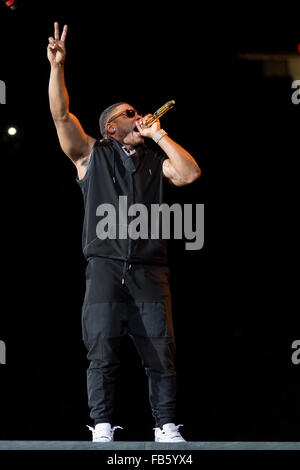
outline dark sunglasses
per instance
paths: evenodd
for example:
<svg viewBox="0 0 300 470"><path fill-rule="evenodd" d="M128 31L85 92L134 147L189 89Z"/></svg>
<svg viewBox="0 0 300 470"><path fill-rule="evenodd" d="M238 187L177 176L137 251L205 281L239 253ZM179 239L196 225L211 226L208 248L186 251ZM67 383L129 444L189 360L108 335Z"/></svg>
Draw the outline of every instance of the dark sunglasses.
<svg viewBox="0 0 300 470"><path fill-rule="evenodd" d="M127 118L132 118L140 114L134 109L126 109L126 110L121 112L117 114L112 116L107 123L111 122L112 121L118 117L122 115L129 117Z"/></svg>

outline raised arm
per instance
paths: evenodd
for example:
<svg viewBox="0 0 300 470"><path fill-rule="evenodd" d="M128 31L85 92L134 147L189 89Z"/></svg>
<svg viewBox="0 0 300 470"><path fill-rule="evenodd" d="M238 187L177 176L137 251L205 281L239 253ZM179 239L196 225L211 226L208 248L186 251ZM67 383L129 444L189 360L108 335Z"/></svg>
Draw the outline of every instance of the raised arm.
<svg viewBox="0 0 300 470"><path fill-rule="evenodd" d="M59 26L57 22L54 25L54 38L50 36L47 51L47 55L51 66L51 70L49 84L49 93L50 109L56 128L61 147L64 152L73 162L77 166L79 177L81 177L81 169L86 163L89 158L92 148L96 140L85 133L79 121L74 115L69 112L69 98L65 83L64 74L64 64L66 56L65 42L67 34L67 25L64 26L61 38L59 38Z"/></svg>

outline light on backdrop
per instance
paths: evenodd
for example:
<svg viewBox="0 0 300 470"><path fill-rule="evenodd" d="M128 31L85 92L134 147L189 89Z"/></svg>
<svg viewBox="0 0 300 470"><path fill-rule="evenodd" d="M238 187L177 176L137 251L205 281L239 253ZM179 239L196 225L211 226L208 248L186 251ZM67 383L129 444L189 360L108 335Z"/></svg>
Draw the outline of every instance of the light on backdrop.
<svg viewBox="0 0 300 470"><path fill-rule="evenodd" d="M3 0L3 1L6 5L8 7L12 10L15 10L17 6L16 4L16 0Z"/></svg>
<svg viewBox="0 0 300 470"><path fill-rule="evenodd" d="M8 132L8 134L12 136L16 135L17 131L17 129L13 127L10 127L7 132Z"/></svg>

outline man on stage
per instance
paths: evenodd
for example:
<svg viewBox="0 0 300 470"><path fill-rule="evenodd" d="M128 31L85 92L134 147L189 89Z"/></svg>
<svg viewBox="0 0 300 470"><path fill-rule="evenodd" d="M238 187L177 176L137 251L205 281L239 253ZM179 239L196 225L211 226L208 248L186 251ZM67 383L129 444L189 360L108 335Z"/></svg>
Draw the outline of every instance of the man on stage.
<svg viewBox="0 0 300 470"><path fill-rule="evenodd" d="M151 205L163 203L163 179L177 186L187 185L199 178L201 172L197 164L190 154L170 138L157 121L148 128L144 127L150 115L143 117L127 102L117 103L105 109L100 116L99 125L103 137L100 141L87 135L76 117L69 112L69 99L64 80L65 45L67 25L59 38L59 25L54 23L54 38L49 38L48 56L51 66L49 89L50 108L62 150L70 158L77 168L77 182L83 193L85 212L83 227L83 252L87 260L86 277L86 289L82 312L82 323L83 339L88 352L89 366L87 373L88 404L94 424L91 428L94 442L107 442L113 440L116 427L112 427L116 371L120 366L119 349L121 338L128 334L132 339L141 358L149 383L149 398L155 425L155 442L180 442L184 441L175 422L176 392L175 346L169 278L170 274L167 260L165 240L160 237L153 238L149 227L149 236L135 239L127 235L130 214L119 213L118 222L109 235L105 236L101 222L104 208L111 207L120 212L119 200L126 195L127 205L142 204L151 212ZM154 152L144 144L145 138L153 140L162 152Z"/></svg>

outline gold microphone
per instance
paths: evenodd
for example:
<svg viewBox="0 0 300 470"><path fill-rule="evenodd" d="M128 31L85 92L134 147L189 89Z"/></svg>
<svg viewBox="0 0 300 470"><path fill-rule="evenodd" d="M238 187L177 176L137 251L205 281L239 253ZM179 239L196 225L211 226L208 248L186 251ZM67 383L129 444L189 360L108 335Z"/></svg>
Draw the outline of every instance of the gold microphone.
<svg viewBox="0 0 300 470"><path fill-rule="evenodd" d="M146 128L148 128L164 114L168 111L174 106L175 102L176 101L172 100L167 102L160 108L148 119L143 127Z"/></svg>

